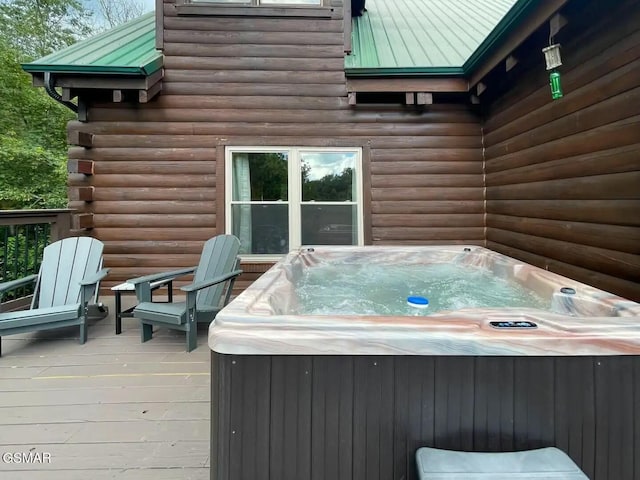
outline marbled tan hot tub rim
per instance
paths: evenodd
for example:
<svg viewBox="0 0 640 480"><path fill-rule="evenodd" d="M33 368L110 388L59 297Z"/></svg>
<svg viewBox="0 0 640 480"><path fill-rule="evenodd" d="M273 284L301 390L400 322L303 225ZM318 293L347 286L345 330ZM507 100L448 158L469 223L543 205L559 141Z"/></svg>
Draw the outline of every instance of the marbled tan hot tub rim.
<svg viewBox="0 0 640 480"><path fill-rule="evenodd" d="M306 246L285 256L222 310L209 328L209 346L214 352L230 354L264 354L435 355L627 355L640 353L640 304L631 301L479 246L463 245L438 246ZM511 308L484 308L432 313L425 317L403 316L337 315L290 315L287 305L294 300L291 278L295 269L312 268L314 264L339 257L349 259L365 254L370 260L378 258L395 263L410 257L413 264L420 258L435 260L454 259L458 262L492 270L532 289L542 296L550 295L554 312L533 309ZM537 325L536 329L496 330L489 322L505 320L530 321ZM576 295L560 293L562 287L575 288Z"/></svg>

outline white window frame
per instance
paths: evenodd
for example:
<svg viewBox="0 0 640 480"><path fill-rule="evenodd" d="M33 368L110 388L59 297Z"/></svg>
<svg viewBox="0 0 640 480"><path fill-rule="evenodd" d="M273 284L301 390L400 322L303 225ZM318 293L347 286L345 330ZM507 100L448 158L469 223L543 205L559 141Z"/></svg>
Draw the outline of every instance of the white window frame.
<svg viewBox="0 0 640 480"><path fill-rule="evenodd" d="M266 147L246 146L225 146L225 233L232 234L232 208L233 203L252 204L288 204L289 252L301 248L301 206L309 202L302 202L301 153L323 153L346 152L355 153L356 198L350 202L332 202L318 201L317 203L323 205L336 205L355 204L357 211L357 220L356 224L358 241L357 246L364 246L364 227L363 156L361 147L293 147L271 146ZM267 202L263 201L241 202L235 202L232 197L233 175L232 157L234 153L286 153L288 157L288 200ZM240 259L256 262L272 262L282 258L283 254L243 254Z"/></svg>
<svg viewBox="0 0 640 480"><path fill-rule="evenodd" d="M228 5L264 6L269 7L320 7L324 5L324 0L317 0L317 3L300 3L290 0L279 0L278 2L268 3L263 3L263 0L188 0L188 3L193 4L205 4Z"/></svg>

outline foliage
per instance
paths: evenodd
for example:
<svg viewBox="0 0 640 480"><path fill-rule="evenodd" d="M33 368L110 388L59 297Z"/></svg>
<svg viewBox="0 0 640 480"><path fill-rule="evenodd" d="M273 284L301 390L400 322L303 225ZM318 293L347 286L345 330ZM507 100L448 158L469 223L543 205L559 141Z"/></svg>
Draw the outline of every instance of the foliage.
<svg viewBox="0 0 640 480"><path fill-rule="evenodd" d="M0 209L43 208L54 208L66 205L66 123L73 117L73 113L47 96L43 89L34 88L31 84L29 75L22 70L19 63L21 55L16 50L0 41Z"/></svg>
<svg viewBox="0 0 640 480"><path fill-rule="evenodd" d="M287 157L280 153L250 153L248 156L250 166L251 178L251 190L252 200L287 200L288 196L288 166Z"/></svg>
<svg viewBox="0 0 640 480"><path fill-rule="evenodd" d="M37 272L37 249L35 244L29 246L24 232L17 232L7 238L7 253L8 261L4 263L0 273L2 273L2 281L11 281ZM44 242L40 242L43 248L45 247ZM46 242L47 238L43 236L43 240ZM0 256L3 256L3 252L0 252Z"/></svg>
<svg viewBox="0 0 640 480"><path fill-rule="evenodd" d="M58 150L66 149L66 124L74 116L72 112L49 97L43 89L32 87L30 75L23 71L20 65L21 54L13 48L0 41L0 133L18 136L27 142Z"/></svg>
<svg viewBox="0 0 640 480"><path fill-rule="evenodd" d="M72 112L49 97L43 89L32 87L30 75L22 70L21 63L42 56L69 45L90 32L86 20L90 14L75 0L0 0L0 209L43 208L61 207L66 205L66 125L74 116Z"/></svg>
<svg viewBox="0 0 640 480"><path fill-rule="evenodd" d="M45 224L32 225L0 227L0 282L4 282L19 279L38 272L42 258L42 254L49 238L49 225ZM20 287L15 291L6 293L0 300L5 301L27 295L33 292L33 285Z"/></svg>
<svg viewBox="0 0 640 480"><path fill-rule="evenodd" d="M0 35L3 40L30 59L39 58L70 45L91 33L89 25L91 14L78 0L0 0L0 26L2 27Z"/></svg>
<svg viewBox="0 0 640 480"><path fill-rule="evenodd" d="M326 175L318 180L309 180L303 177L303 200L326 201L348 201L352 200L353 182L353 168L345 168L341 174L332 174Z"/></svg>
<svg viewBox="0 0 640 480"><path fill-rule="evenodd" d="M31 83L31 76L22 70L21 64L47 55L68 46L92 33L92 13L84 7L81 0L0 0L0 209L53 208L66 205L66 124L75 117L72 112L49 97L42 88L34 88ZM143 7L139 1L116 0L108 1L99 0L98 4L104 20L112 27L118 22L126 21L142 13Z"/></svg>
<svg viewBox="0 0 640 480"><path fill-rule="evenodd" d="M14 136L8 135L0 135L0 183L2 194L0 201L0 209L39 208L57 208L66 206L66 180L65 155L21 140Z"/></svg>
<svg viewBox="0 0 640 480"><path fill-rule="evenodd" d="M251 179L252 200L287 200L288 174L288 163L285 155L278 153L248 153L250 167ZM302 195L303 201L352 201L353 181L353 168L346 168L339 174L328 174L317 180L309 180L309 174L311 167L303 161L301 167Z"/></svg>

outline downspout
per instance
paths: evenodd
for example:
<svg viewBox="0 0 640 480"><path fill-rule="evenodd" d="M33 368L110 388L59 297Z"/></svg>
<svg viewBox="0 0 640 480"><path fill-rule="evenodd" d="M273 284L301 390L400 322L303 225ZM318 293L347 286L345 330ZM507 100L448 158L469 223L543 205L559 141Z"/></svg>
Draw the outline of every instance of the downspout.
<svg viewBox="0 0 640 480"><path fill-rule="evenodd" d="M48 95L56 101L67 107L73 111L74 113L78 113L78 107L73 103L69 101L63 100L61 95L55 90L53 82L53 77L51 76L51 72L44 72L44 87Z"/></svg>

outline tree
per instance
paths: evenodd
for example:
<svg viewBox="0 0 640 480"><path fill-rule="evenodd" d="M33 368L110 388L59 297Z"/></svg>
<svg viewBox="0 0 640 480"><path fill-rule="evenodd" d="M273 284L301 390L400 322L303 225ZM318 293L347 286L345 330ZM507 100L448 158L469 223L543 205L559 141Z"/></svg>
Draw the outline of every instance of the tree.
<svg viewBox="0 0 640 480"><path fill-rule="evenodd" d="M73 117L73 113L47 96L43 89L36 89L31 85L30 78L20 67L21 54L0 39L0 209L41 208L60 207L66 205L66 124Z"/></svg>
<svg viewBox="0 0 640 480"><path fill-rule="evenodd" d="M12 135L1 134L0 139L0 209L41 208L58 208L66 206L66 180L65 155L22 140Z"/></svg>
<svg viewBox="0 0 640 480"><path fill-rule="evenodd" d="M21 138L30 143L38 144L45 148L61 151L66 149L66 123L73 118L73 113L65 107L54 101L45 93L44 89L36 88L32 86L29 74L23 71L20 65L21 59L20 53L0 40L0 134L7 134Z"/></svg>
<svg viewBox="0 0 640 480"><path fill-rule="evenodd" d="M101 15L104 20L106 28L113 28L136 18L143 14L145 9L143 3L137 0L97 0L97 6Z"/></svg>
<svg viewBox="0 0 640 480"><path fill-rule="evenodd" d="M248 156L250 166L251 180L252 199L269 201L284 200L288 200L288 164L287 157L280 153L250 153Z"/></svg>
<svg viewBox="0 0 640 480"><path fill-rule="evenodd" d="M0 0L0 209L41 208L60 207L66 205L66 125L74 116L72 112L47 96L44 90L35 88L31 85L30 76L22 70L20 64L45 56L68 46L92 33L92 13L82 5L88 0ZM145 9L139 0L92 0L110 27L139 16Z"/></svg>
<svg viewBox="0 0 640 480"><path fill-rule="evenodd" d="M72 112L49 97L44 90L32 87L30 76L22 70L20 64L41 57L70 45L91 33L90 21L91 13L77 0L0 0L0 209L45 208L66 206L66 123L74 117Z"/></svg>
<svg viewBox="0 0 640 480"><path fill-rule="evenodd" d="M353 192L353 168L344 168L340 174L328 174L317 180L311 180L303 176L303 200L326 201L346 201L353 200L352 196Z"/></svg>
<svg viewBox="0 0 640 480"><path fill-rule="evenodd" d="M92 14L77 0L0 0L0 37L5 43L23 54L27 60L39 58L70 45L87 36L91 33L90 20Z"/></svg>

